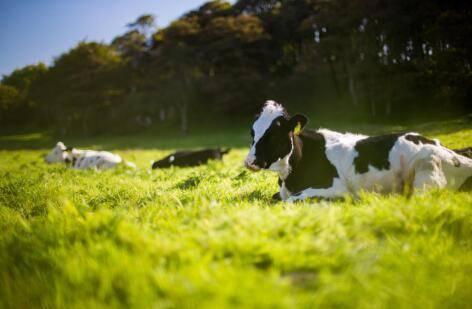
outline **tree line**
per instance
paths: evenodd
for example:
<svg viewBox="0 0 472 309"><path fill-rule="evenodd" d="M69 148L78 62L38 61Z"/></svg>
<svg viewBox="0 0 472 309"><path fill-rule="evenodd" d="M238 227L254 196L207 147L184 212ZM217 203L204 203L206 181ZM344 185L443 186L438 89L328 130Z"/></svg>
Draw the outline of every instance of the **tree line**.
<svg viewBox="0 0 472 309"><path fill-rule="evenodd" d="M373 121L387 121L417 117L452 116L471 112L472 86L472 5L471 1L409 0L240 0L232 4L218 0L209 2L185 14L164 28L158 28L153 14L142 15L128 25L128 31L114 38L111 43L81 41L70 50L56 58L49 67L41 63L21 68L2 78L0 86L0 122L6 126L32 124L66 133L95 134L105 132L130 132L153 125L179 128L186 133L190 124L216 118L228 120L245 117L257 111L264 100L270 98L282 101L290 108L300 108L321 118Z"/></svg>

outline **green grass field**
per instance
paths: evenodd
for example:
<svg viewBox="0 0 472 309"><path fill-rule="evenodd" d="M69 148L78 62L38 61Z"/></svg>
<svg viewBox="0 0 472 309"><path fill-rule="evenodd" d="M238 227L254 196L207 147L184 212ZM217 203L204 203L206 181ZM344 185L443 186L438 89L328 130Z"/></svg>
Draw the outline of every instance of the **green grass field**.
<svg viewBox="0 0 472 309"><path fill-rule="evenodd" d="M267 172L247 173L241 164L249 142L248 132L235 130L230 132L200 133L184 137L148 133L138 136L64 140L66 144L82 147L102 148L114 151L138 165L137 171L121 168L104 172L70 170L60 165L46 165L41 159L56 142L55 138L42 134L4 135L0 140L0 184L0 308L57 307L71 308L117 307L196 308L209 307L340 308L347 307L370 308L464 308L472 306L472 193L434 191L408 199L402 196L363 195L360 199L340 202L273 203L270 198L277 190L276 175ZM150 161L182 147L201 147L214 145L229 146L235 149L221 162L213 162L203 167L150 171ZM464 121L444 123L433 123L411 128L432 137L439 137L445 145L452 147L472 146L472 123ZM363 127L363 134L403 129L388 127Z"/></svg>

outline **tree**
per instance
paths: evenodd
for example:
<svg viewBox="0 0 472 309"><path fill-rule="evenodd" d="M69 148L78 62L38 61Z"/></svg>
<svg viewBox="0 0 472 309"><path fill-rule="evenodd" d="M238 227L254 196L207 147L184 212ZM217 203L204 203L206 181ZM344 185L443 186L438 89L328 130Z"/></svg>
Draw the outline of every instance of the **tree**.
<svg viewBox="0 0 472 309"><path fill-rule="evenodd" d="M24 67L3 78L2 103L10 121L30 121L36 118L47 124L66 130L79 127L82 133L88 134L119 127L105 124L115 122L127 130L137 126L132 119L147 119L141 123L148 125L153 118L168 121L178 120L181 131L186 133L192 120L218 115L229 118L246 117L258 109L260 102L268 98L281 99L289 108L299 106L321 118L343 116L384 121L404 118L407 107L413 115L443 115L450 111L455 114L472 111L472 48L469 39L472 35L472 5L471 1L386 0L239 0L232 4L225 0L210 1L180 17L165 28L156 29L154 15L142 15L128 25L128 31L116 37L110 45L84 41L61 56L48 68L43 65Z"/></svg>
<svg viewBox="0 0 472 309"><path fill-rule="evenodd" d="M115 48L125 59L134 59L139 57L146 49L146 37L137 30L131 30L122 35L117 37L112 41L111 46Z"/></svg>
<svg viewBox="0 0 472 309"><path fill-rule="evenodd" d="M8 110L10 114L16 114L16 117L9 117L11 121L22 122L36 122L38 109L40 108L38 100L31 94L31 91L37 81L43 77L47 72L48 69L44 63L39 63L35 65L29 65L19 69L14 70L11 74L3 77L2 81L2 85L11 87L15 89L14 102L10 101L11 99L12 90L8 90L9 96L8 94L9 99L3 98L10 102Z"/></svg>
<svg viewBox="0 0 472 309"><path fill-rule="evenodd" d="M144 14L137 18L134 22L130 23L127 25L130 29L135 30L136 30L146 38L148 38L149 35L151 30L155 27L155 16L151 14Z"/></svg>
<svg viewBox="0 0 472 309"><path fill-rule="evenodd" d="M191 17L189 18L183 18L174 22L166 29L155 37L160 37L160 41L154 44L158 50L159 56L155 63L155 68L161 72L161 82L166 84L171 90L172 97L169 101L175 102L180 112L180 128L182 133L187 133L188 129L188 121L189 105L193 104L195 85L201 75L197 59L195 56L196 51L195 44L195 37L199 32L200 28L196 18Z"/></svg>
<svg viewBox="0 0 472 309"><path fill-rule="evenodd" d="M11 117L13 111L18 107L19 97L19 93L17 89L11 86L0 84L0 122L5 122L10 115Z"/></svg>
<svg viewBox="0 0 472 309"><path fill-rule="evenodd" d="M99 130L101 122L96 120L104 121L103 116L112 106L112 99L121 93L119 85L120 66L121 60L114 50L105 44L92 42L81 42L75 47L55 60L54 64L45 78L44 86L41 91L42 99L49 101L47 105L47 115L65 132L73 128L80 128L82 133L86 135Z"/></svg>

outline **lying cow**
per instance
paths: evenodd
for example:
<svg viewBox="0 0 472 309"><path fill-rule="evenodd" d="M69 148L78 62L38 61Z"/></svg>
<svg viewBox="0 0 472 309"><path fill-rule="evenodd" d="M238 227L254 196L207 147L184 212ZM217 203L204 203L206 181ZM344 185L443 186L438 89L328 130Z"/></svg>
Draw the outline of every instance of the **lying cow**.
<svg viewBox="0 0 472 309"><path fill-rule="evenodd" d="M231 150L229 149L222 150L221 148L216 148L214 149L206 149L194 151L179 151L169 155L166 157L158 161L155 161L152 165L152 169L161 168L168 168L172 166L185 167L190 167L205 164L211 159L214 160L222 160L223 155L227 154Z"/></svg>
<svg viewBox="0 0 472 309"><path fill-rule="evenodd" d="M278 172L280 187L279 197L283 200L294 201L310 198L335 199L365 191L384 193L396 192L403 193L431 188L443 188L458 189L464 184L471 181L472 171L472 160L444 147L437 141L428 139L416 133L400 133L369 137L370 136L336 132L325 129L313 130L303 129L308 121L306 116L298 114L290 117L283 106L273 101L266 101L261 113L254 123L251 132L253 140L252 145L245 161L245 166L252 171L266 169Z"/></svg>
<svg viewBox="0 0 472 309"><path fill-rule="evenodd" d="M120 156L106 151L82 150L71 148L67 148L62 142L58 142L51 152L47 155L45 159L47 163L63 163L70 164L71 167L77 169L87 169L104 170L112 168L119 164L124 164L129 167L136 168L133 163L124 161Z"/></svg>

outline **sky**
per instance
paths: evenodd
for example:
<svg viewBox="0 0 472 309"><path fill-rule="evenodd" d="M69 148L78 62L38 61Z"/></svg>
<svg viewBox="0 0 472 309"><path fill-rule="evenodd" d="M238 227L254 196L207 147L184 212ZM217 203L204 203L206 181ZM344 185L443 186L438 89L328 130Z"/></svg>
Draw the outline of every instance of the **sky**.
<svg viewBox="0 0 472 309"><path fill-rule="evenodd" d="M54 58L65 52L82 40L109 42L116 36L126 31L126 24L133 21L139 16L145 13L150 13L156 15L158 27L164 27L189 10L196 8L206 2L205 0L9 0L0 0L0 76L11 73L14 69L40 62L51 63Z"/></svg>

